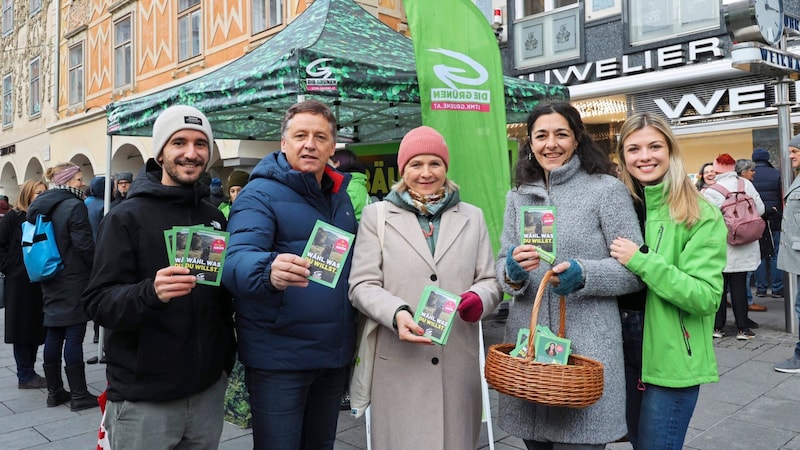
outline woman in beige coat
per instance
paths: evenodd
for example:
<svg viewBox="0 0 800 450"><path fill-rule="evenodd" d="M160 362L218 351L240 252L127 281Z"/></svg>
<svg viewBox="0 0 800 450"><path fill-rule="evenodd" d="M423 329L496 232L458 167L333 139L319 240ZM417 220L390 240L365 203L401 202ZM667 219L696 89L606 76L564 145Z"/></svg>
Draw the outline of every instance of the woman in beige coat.
<svg viewBox="0 0 800 450"><path fill-rule="evenodd" d="M377 203L364 208L356 241L350 278L350 297L355 307L380 324L377 337L371 397L372 416L372 447L382 449L412 449L427 448L464 450L476 447L481 423L481 400L479 358L478 321L483 315L492 311L501 299L499 286L495 280L492 250L484 218L480 209L459 200L458 187L446 177L449 160L448 148L441 135L432 128L423 126L410 131L401 143L398 155L398 167L402 178L386 197L382 244L379 240ZM423 333L423 329L413 321L413 314L426 285L434 285L462 297L457 313L452 315L452 327L446 346L434 345Z"/></svg>

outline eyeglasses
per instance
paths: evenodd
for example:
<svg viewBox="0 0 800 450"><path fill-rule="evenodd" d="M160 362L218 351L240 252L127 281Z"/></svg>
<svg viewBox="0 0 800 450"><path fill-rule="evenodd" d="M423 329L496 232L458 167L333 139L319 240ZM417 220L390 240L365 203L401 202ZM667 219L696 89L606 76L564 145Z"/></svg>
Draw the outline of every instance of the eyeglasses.
<svg viewBox="0 0 800 450"><path fill-rule="evenodd" d="M122 181L118 181L117 184L130 184L130 182L128 181L120 180Z"/></svg>

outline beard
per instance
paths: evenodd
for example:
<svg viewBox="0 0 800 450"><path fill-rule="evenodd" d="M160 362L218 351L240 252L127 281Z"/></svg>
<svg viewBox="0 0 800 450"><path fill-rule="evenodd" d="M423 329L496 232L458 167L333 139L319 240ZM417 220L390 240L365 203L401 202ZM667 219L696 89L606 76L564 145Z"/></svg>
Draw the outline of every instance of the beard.
<svg viewBox="0 0 800 450"><path fill-rule="evenodd" d="M199 159L179 158L175 160L163 160L163 170L169 178L179 185L189 187L197 183L203 172L203 170L198 171L195 175L185 175L180 172L179 167L185 165L190 165L194 164L202 169L205 165L205 161Z"/></svg>

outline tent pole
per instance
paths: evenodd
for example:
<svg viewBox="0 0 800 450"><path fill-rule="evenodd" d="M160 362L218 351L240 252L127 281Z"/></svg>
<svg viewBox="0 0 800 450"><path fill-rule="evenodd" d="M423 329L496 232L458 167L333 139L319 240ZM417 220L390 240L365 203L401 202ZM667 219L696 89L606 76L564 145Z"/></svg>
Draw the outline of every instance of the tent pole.
<svg viewBox="0 0 800 450"><path fill-rule="evenodd" d="M109 134L107 136L107 154L105 182L104 197L104 215L107 214L110 209L110 205L112 189L111 171L113 147L113 136ZM98 362L102 361L103 357L104 327L99 327L97 353L97 358Z"/></svg>

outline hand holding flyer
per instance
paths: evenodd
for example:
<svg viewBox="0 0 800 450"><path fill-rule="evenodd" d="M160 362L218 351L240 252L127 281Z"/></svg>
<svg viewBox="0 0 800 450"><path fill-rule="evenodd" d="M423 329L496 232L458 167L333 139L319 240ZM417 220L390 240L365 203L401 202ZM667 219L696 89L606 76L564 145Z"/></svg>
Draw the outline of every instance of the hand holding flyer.
<svg viewBox="0 0 800 450"><path fill-rule="evenodd" d="M520 209L521 217L520 216L521 244L531 244L536 246L540 259L552 264L555 260L556 250L556 211L554 206L525 206Z"/></svg>
<svg viewBox="0 0 800 450"><path fill-rule="evenodd" d="M424 289L414 315L414 319L425 331L424 336L428 337L435 343L441 345L446 344L461 297L432 285L428 285Z"/></svg>
<svg viewBox="0 0 800 450"><path fill-rule="evenodd" d="M179 266L188 268L191 275L195 276L197 283L215 286L219 286L221 282L221 277L228 245L229 233L208 227L199 226L183 227L179 226L164 231L169 263Z"/></svg>
<svg viewBox="0 0 800 450"><path fill-rule="evenodd" d="M336 286L344 264L352 246L354 235L324 222L317 220L301 256L311 263L309 280L319 283L332 288Z"/></svg>

